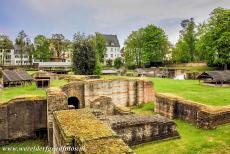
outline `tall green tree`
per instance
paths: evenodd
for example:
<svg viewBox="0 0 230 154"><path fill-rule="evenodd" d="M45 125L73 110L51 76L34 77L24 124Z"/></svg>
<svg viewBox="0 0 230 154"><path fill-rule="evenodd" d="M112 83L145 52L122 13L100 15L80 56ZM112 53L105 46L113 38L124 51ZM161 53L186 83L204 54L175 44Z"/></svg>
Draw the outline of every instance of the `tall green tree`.
<svg viewBox="0 0 230 154"><path fill-rule="evenodd" d="M20 62L22 66L22 63L23 55L26 51L26 40L27 36L25 32L23 31L24 30L20 31L15 41L16 45L18 45L20 50L19 49L20 55Z"/></svg>
<svg viewBox="0 0 230 154"><path fill-rule="evenodd" d="M191 18L189 19L183 20L181 23L182 30L180 32L180 38L176 44L176 46L173 53L174 54L173 57L175 61L182 62L192 62L198 59L197 56L196 52L195 48L196 50L195 44L196 46L196 25L193 18Z"/></svg>
<svg viewBox="0 0 230 154"><path fill-rule="evenodd" d="M52 55L51 51L50 50L50 44L49 40L46 36L42 35L37 35L34 39L35 50L34 55L35 58L41 61L49 61Z"/></svg>
<svg viewBox="0 0 230 154"><path fill-rule="evenodd" d="M4 35L0 35L0 49L2 52L2 57L1 61L2 59L1 63L2 61L2 65L3 67L5 62L6 56L6 51L12 49L13 47L13 43L9 38L8 36Z"/></svg>
<svg viewBox="0 0 230 154"><path fill-rule="evenodd" d="M230 64L230 13L230 9L219 8L215 8L211 13L208 22L203 24L201 30L200 28L198 44L198 49L204 56L205 54L205 59L207 60L208 64L221 66L222 67L226 70L227 69L227 65Z"/></svg>
<svg viewBox="0 0 230 154"><path fill-rule="evenodd" d="M86 36L85 34L77 33L74 35L73 46L73 67L75 74L87 75L91 75L95 73L96 67L96 52L94 40L92 36Z"/></svg>
<svg viewBox="0 0 230 154"><path fill-rule="evenodd" d="M144 66L149 64L152 62L162 62L168 49L168 41L164 31L160 28L155 26L156 25L148 25L147 27L138 29L137 31L134 31L130 34L125 42L125 63L130 66L132 65L136 65L138 67L144 67Z"/></svg>
<svg viewBox="0 0 230 154"><path fill-rule="evenodd" d="M63 55L64 55L64 53L66 50L66 40L63 34L53 34L50 40L53 48L54 49L53 54L55 55L53 55L54 57L59 59L60 60L61 60Z"/></svg>
<svg viewBox="0 0 230 154"><path fill-rule="evenodd" d="M95 43L96 53L97 59L98 59L100 63L104 63L104 57L106 53L106 40L105 38L101 33L97 32L95 34Z"/></svg>
<svg viewBox="0 0 230 154"><path fill-rule="evenodd" d="M168 41L167 37L165 33L162 28L157 27L154 25L148 25L144 30L143 40L144 45L144 49L146 53L145 55L144 53L144 58L147 63L154 62L162 62L165 56L165 55L168 51Z"/></svg>
<svg viewBox="0 0 230 154"><path fill-rule="evenodd" d="M26 49L26 53L27 51L29 58L28 56L29 59L29 63L31 67L33 63L33 58L34 50L35 52L34 46L30 39L28 37L26 40L26 45L25 43Z"/></svg>

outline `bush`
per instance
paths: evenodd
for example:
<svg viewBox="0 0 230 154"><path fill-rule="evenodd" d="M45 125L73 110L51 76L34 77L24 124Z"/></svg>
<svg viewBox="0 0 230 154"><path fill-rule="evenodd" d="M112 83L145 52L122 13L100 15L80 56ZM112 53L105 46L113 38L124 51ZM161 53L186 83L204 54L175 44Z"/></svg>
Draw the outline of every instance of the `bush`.
<svg viewBox="0 0 230 154"><path fill-rule="evenodd" d="M115 59L114 63L114 67L118 69L122 67L123 66L123 62L122 58L119 57Z"/></svg>
<svg viewBox="0 0 230 154"><path fill-rule="evenodd" d="M107 59L109 60L106 60L106 66L108 67L112 67L113 66L112 63L113 63L111 59Z"/></svg>

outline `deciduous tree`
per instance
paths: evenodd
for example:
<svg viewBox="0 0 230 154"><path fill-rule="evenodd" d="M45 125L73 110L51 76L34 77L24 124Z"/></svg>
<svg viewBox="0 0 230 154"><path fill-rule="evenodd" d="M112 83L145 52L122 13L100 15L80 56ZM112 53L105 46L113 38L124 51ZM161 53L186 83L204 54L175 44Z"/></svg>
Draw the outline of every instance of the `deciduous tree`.
<svg viewBox="0 0 230 154"><path fill-rule="evenodd" d="M20 50L19 49L20 55L20 62L22 66L22 60L24 52L25 54L26 48L26 41L27 35L26 34L23 30L21 31L20 31L15 41L16 45L18 45Z"/></svg>
<svg viewBox="0 0 230 154"><path fill-rule="evenodd" d="M52 55L51 51L50 50L50 43L48 38L45 37L47 36L41 35L37 35L34 39L35 50L34 55L35 58L41 61L49 61Z"/></svg>
<svg viewBox="0 0 230 154"><path fill-rule="evenodd" d="M91 75L95 73L96 65L96 51L94 41L92 36L87 36L84 34L78 33L74 35L73 46L73 67L75 74L87 75Z"/></svg>
<svg viewBox="0 0 230 154"><path fill-rule="evenodd" d="M6 51L12 49L13 47L13 43L9 38L8 36L4 35L0 35L0 49L2 53L2 62L1 60L3 67L5 62L6 56Z"/></svg>
<svg viewBox="0 0 230 154"><path fill-rule="evenodd" d="M198 44L198 49L204 56L205 54L205 58L209 64L222 66L225 69L227 69L227 65L230 64L230 13L230 9L218 8L217 8L213 10L207 23L204 23L200 32Z"/></svg>

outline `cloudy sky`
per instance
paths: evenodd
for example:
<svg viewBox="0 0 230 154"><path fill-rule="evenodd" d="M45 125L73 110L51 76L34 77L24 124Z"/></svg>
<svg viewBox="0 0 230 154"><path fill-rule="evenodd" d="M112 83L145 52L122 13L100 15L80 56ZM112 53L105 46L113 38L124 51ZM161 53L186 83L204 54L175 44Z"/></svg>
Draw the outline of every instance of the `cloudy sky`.
<svg viewBox="0 0 230 154"><path fill-rule="evenodd" d="M230 8L230 0L0 0L0 32L9 35L11 39L15 39L18 32L23 29L31 39L38 34L43 34L49 36L54 33L63 33L68 39L72 39L74 33L79 31L89 34L96 32L99 32L109 34L117 34L119 39L122 44L129 34L132 31L149 24L154 24L163 28L168 36L169 40L174 43L177 41L180 28L180 24L181 20L194 17L196 22L201 22L207 19L210 13L214 8L219 7Z"/></svg>

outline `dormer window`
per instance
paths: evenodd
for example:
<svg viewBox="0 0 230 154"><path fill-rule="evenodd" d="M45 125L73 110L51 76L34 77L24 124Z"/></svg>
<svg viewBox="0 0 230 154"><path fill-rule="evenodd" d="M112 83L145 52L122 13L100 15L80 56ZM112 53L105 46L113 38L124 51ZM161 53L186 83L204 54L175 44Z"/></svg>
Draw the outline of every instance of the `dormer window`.
<svg viewBox="0 0 230 154"><path fill-rule="evenodd" d="M111 46L114 46L114 42L111 42Z"/></svg>

